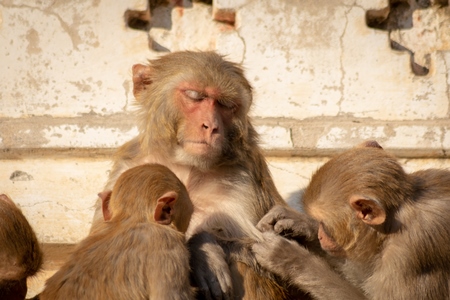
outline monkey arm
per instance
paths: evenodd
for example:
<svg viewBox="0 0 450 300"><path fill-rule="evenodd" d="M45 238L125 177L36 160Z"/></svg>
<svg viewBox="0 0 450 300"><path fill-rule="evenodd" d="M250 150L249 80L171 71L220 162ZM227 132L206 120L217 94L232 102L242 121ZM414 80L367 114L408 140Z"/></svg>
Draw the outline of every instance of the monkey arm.
<svg viewBox="0 0 450 300"><path fill-rule="evenodd" d="M206 232L198 232L189 239L188 244L190 252L190 262L193 278L201 294L203 294L206 299L231 299L233 294L231 275L224 251L212 235Z"/></svg>
<svg viewBox="0 0 450 300"><path fill-rule="evenodd" d="M298 287L302 290L311 294L314 298L319 300L332 299L340 300L355 299L366 299L362 293L355 287L330 268L326 261L310 252L305 248L294 242L279 236L272 232L263 233L264 241L253 245L252 249L258 262L265 268Z"/></svg>

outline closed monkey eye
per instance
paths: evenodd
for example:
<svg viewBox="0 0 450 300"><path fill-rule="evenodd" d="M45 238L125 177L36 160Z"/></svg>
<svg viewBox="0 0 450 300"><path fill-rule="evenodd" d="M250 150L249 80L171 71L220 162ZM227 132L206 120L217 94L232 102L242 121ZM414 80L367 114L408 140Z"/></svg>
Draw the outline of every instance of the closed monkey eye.
<svg viewBox="0 0 450 300"><path fill-rule="evenodd" d="M201 100L205 98L205 95L202 93L198 92L194 90L184 90L184 94L189 98L193 100L197 101Z"/></svg>
<svg viewBox="0 0 450 300"><path fill-rule="evenodd" d="M220 106L226 108L226 109L235 110L237 107L238 106L234 103L230 101L220 100L218 102Z"/></svg>

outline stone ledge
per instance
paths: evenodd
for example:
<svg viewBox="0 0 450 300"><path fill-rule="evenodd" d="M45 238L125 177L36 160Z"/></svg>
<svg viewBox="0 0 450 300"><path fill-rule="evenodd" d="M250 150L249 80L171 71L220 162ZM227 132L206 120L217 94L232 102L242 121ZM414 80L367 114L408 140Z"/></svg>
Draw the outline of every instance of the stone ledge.
<svg viewBox="0 0 450 300"><path fill-rule="evenodd" d="M117 148L26 148L0 148L0 160L11 160L49 158L59 159L62 158L74 158L111 159ZM356 143L351 146L346 146L331 148L320 148L298 147L294 149L264 149L263 153L266 157L279 158L327 158L352 147L358 143ZM380 142L384 148L394 155L399 158L416 158L414 159L428 158L441 159L450 157L450 148L427 148L419 147L411 149L405 148L395 148L387 147L378 139L374 139Z"/></svg>
<svg viewBox="0 0 450 300"><path fill-rule="evenodd" d="M44 157L0 160L0 193L7 193L20 208L36 232L39 240L46 243L76 243L88 234L94 211L98 193L102 191L108 175L111 164L110 159L102 158L92 158L58 157L50 156ZM298 197L298 191L306 185L311 175L327 159L310 158L306 159L300 158L274 158L268 157L267 160L276 185L285 200L294 203Z"/></svg>
<svg viewBox="0 0 450 300"><path fill-rule="evenodd" d="M450 149L450 119L406 121L400 121L392 122L345 117L317 118L305 120L254 118L255 129L261 134L261 144L267 156L293 157L329 156L358 144L367 139L375 139L386 149L401 157L419 158L423 157L442 158L448 157ZM24 157L43 157L53 155L75 157L110 157L116 148L135 136L138 132L135 122L136 118L128 114L118 114L105 117L90 115L74 118L33 117L26 120L18 119L0 119L0 159L12 159Z"/></svg>
<svg viewBox="0 0 450 300"><path fill-rule="evenodd" d="M106 158L90 158L62 157L56 158L51 156L44 158L28 158L9 160L0 160L0 193L7 193L20 208L36 232L39 240L46 243L76 243L88 234L93 215L98 192L102 191L112 162ZM312 157L308 158L296 157L267 157L268 164L274 179L275 184L283 198L292 205L298 204L299 193L308 183L314 171L329 159L325 157ZM409 171L427 168L450 168L450 159L403 159L399 160L405 167Z"/></svg>

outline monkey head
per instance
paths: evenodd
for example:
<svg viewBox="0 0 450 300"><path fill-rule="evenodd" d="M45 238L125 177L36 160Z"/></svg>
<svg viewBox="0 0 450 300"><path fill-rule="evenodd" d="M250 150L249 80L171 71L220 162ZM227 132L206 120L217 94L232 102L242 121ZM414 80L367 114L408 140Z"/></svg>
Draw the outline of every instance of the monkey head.
<svg viewBox="0 0 450 300"><path fill-rule="evenodd" d="M413 184L410 177L406 174L395 158L387 153L375 142L368 142L360 146L349 150L333 158L322 166L313 176L310 183L306 189L303 200L305 211L319 222L318 236L323 249L333 256L346 257L357 260L359 258L364 259L375 254L376 250L383 241L387 232L392 231L396 225L395 218L395 213L402 204L412 198L414 191Z"/></svg>
<svg viewBox="0 0 450 300"><path fill-rule="evenodd" d="M133 65L133 74L134 94L140 108L140 137L141 147L145 150L167 156L179 163L207 169L219 163L226 163L243 157L244 149L249 149L247 144L249 140L254 139L251 125L247 115L252 101L252 90L241 69L237 64L224 60L221 56L213 52L175 52L150 61L149 65Z"/></svg>
<svg viewBox="0 0 450 300"><path fill-rule="evenodd" d="M33 276L40 270L43 260L43 255L35 233L25 217L13 201L6 194L0 194L0 291L0 299L25 299L27 291L27 277Z"/></svg>
<svg viewBox="0 0 450 300"><path fill-rule="evenodd" d="M156 223L162 225L167 225L183 233L187 230L193 210L193 205L185 187L172 171L166 167L158 164L145 164L130 169L124 172L119 178L112 191L101 192L99 195L102 200L102 207L105 220L114 222L130 220L135 223Z"/></svg>

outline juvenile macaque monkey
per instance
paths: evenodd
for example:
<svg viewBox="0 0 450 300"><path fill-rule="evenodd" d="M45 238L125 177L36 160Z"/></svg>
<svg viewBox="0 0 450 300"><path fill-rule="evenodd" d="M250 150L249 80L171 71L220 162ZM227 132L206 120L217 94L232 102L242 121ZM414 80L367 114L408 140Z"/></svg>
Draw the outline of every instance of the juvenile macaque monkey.
<svg viewBox="0 0 450 300"><path fill-rule="evenodd" d="M289 232L311 239L311 226L306 225L304 216L283 213L283 208L275 208L264 217L258 226L265 232L266 241L253 246L257 260L265 267L308 292L316 299L449 299L450 257L450 172L446 170L430 169L407 174L395 158L387 153L375 142L368 142L362 146L347 151L331 159L314 174L304 194L303 202L305 211L318 222L317 233L322 249L332 256L342 259L337 269L343 277L329 267L325 261L298 244L281 237L270 231Z"/></svg>
<svg viewBox="0 0 450 300"><path fill-rule="evenodd" d="M248 299L254 299L252 285L264 290L264 284L251 282L247 285L250 275L243 277L245 291L233 285L233 280L242 277L242 265L230 271L230 265L224 250L217 242L216 236L234 238L253 237L257 231L254 226L274 204L286 205L276 189L257 141L258 137L248 115L252 100L252 90L240 67L236 64L225 60L215 52L175 52L152 61L147 65L133 65L134 95L140 107L139 118L139 135L119 148L114 158L114 164L104 191L110 190L121 173L131 167L150 162L163 164L171 169L186 186L195 207L191 222L187 232L191 254L191 262L194 280L204 298L228 299L244 295ZM101 222L99 203L92 229L94 233Z"/></svg>
<svg viewBox="0 0 450 300"><path fill-rule="evenodd" d="M189 273L189 255L185 241L184 233L188 227L193 208L185 187L167 167L155 164L145 164L128 170L119 177L111 193L101 193L102 206L105 222L99 223L96 231L80 243L66 263L46 282L46 286L39 299L43 300L92 299L194 299L194 294L190 284Z"/></svg>
<svg viewBox="0 0 450 300"><path fill-rule="evenodd" d="M41 268L43 257L36 235L25 217L19 209L8 196L1 194L0 197L0 299L16 300L25 298L27 291L27 278L36 274Z"/></svg>

